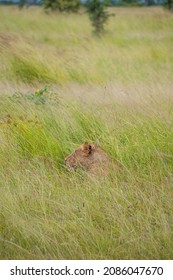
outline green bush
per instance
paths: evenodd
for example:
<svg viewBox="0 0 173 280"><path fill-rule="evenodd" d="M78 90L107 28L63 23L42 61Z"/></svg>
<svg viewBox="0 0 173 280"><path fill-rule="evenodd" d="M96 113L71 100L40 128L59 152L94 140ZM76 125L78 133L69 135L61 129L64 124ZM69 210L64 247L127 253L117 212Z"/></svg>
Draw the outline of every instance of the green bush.
<svg viewBox="0 0 173 280"><path fill-rule="evenodd" d="M104 29L104 26L108 20L109 16L110 16L105 9L105 3L103 0L102 2L99 0L89 0L87 6L87 11L89 15L89 17L91 21L94 28L95 33L98 34L99 34L103 33Z"/></svg>
<svg viewBox="0 0 173 280"><path fill-rule="evenodd" d="M166 0L165 3L165 7L169 9L169 10L173 10L173 0Z"/></svg>
<svg viewBox="0 0 173 280"><path fill-rule="evenodd" d="M44 0L44 8L46 9L57 10L58 8L58 0Z"/></svg>
<svg viewBox="0 0 173 280"><path fill-rule="evenodd" d="M71 12L77 12L79 8L80 4L80 1L78 0L44 0L44 5L45 9L51 9L52 11L54 10L58 10L62 12L64 11Z"/></svg>

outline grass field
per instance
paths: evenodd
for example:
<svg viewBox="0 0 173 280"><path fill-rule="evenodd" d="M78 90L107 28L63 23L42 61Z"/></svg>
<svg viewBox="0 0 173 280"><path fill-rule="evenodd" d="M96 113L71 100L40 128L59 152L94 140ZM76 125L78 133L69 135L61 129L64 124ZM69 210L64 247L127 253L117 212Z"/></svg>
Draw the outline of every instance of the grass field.
<svg viewBox="0 0 173 280"><path fill-rule="evenodd" d="M110 11L116 14L109 21L105 35L101 38L95 37L86 14L59 14L47 15L39 7L20 10L15 7L0 7L0 194L0 259L173 259L173 104L172 81L173 59L172 45L173 41L173 15L162 8L118 8ZM113 159L115 163L106 178L98 176L88 176L86 172L67 173L64 164L64 158L86 140L93 143L98 139L100 144Z"/></svg>

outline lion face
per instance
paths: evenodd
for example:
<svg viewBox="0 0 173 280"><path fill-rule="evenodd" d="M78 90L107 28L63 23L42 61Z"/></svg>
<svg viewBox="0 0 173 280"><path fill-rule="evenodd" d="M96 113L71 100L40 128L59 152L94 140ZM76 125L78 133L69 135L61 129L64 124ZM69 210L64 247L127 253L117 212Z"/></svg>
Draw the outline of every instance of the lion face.
<svg viewBox="0 0 173 280"><path fill-rule="evenodd" d="M85 143L78 147L75 151L65 158L65 163L68 170L71 171L75 170L78 168L82 168L87 170L91 170L97 168L105 166L110 160L110 158L105 151L102 150L98 145L94 144L88 144L86 141Z"/></svg>

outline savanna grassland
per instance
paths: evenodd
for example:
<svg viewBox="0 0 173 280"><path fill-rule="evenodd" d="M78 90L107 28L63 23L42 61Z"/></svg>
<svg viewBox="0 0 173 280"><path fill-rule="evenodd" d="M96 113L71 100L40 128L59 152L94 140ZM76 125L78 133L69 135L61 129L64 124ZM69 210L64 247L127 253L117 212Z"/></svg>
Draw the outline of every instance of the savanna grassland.
<svg viewBox="0 0 173 280"><path fill-rule="evenodd" d="M92 29L87 15L82 11L78 14L47 14L39 7L20 10L16 7L0 7L0 259L173 259L173 98L172 85L173 63L173 15L162 8L119 8L110 10L116 15L111 17L103 37L95 37L92 33ZM106 177L96 176L88 176L86 172L67 172L64 163L64 158L85 140L92 142L98 141L116 163Z"/></svg>

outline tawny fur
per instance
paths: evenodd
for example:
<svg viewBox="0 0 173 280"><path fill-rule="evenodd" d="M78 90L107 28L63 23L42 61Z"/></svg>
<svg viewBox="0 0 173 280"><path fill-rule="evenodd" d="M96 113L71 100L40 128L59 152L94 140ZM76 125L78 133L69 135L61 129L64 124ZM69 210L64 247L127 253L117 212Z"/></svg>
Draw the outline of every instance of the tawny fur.
<svg viewBox="0 0 173 280"><path fill-rule="evenodd" d="M90 172L91 173L97 173L100 171L104 173L106 173L108 169L108 167L112 160L110 156L100 147L96 144L88 144L86 141L85 143L78 147L75 151L65 158L65 163L68 170L71 171L78 169L76 168L81 168Z"/></svg>

